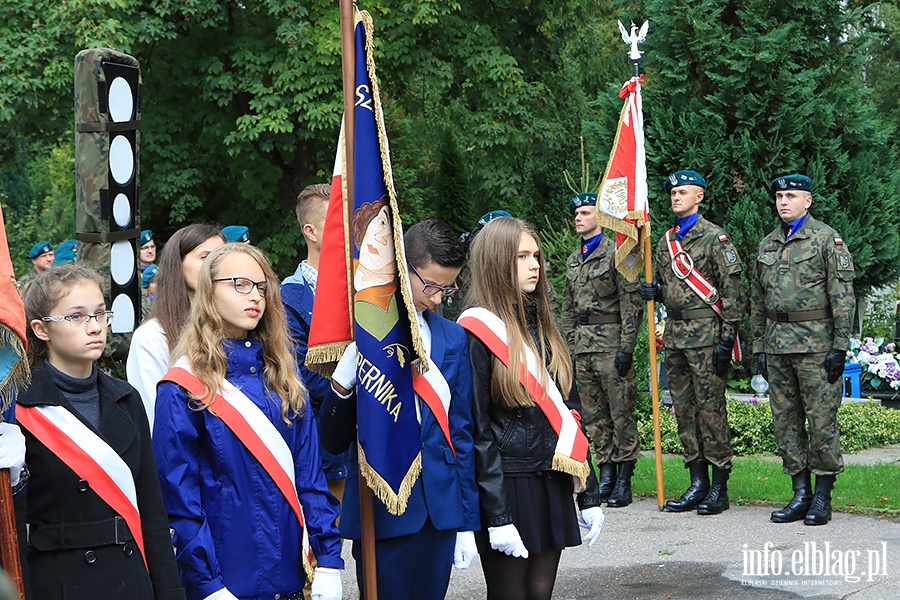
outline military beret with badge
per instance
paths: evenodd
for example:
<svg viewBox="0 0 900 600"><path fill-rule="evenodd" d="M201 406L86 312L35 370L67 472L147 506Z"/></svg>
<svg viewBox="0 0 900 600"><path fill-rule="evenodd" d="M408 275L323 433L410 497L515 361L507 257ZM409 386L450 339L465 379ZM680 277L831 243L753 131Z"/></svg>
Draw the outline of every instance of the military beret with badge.
<svg viewBox="0 0 900 600"><path fill-rule="evenodd" d="M53 245L48 241L43 241L37 243L33 245L29 252L28 259L34 259L42 255L53 251Z"/></svg>
<svg viewBox="0 0 900 600"><path fill-rule="evenodd" d="M808 176L801 174L791 174L775 178L770 184L770 190L773 194L779 191L794 190L813 192L813 182Z"/></svg>
<svg viewBox="0 0 900 600"><path fill-rule="evenodd" d="M583 192L578 194L569 201L568 206L570 213L574 214L577 209L584 206L596 206L597 200L597 193Z"/></svg>
<svg viewBox="0 0 900 600"><path fill-rule="evenodd" d="M705 189L706 187L706 182L702 175L693 170L682 170L669 175L664 184L665 193L670 193L673 188L685 185L695 185Z"/></svg>

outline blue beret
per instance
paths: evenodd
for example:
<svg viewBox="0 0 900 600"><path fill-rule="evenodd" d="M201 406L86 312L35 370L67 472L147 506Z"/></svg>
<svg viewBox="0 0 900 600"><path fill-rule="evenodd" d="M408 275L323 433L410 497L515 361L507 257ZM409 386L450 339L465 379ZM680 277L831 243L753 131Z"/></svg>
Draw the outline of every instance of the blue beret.
<svg viewBox="0 0 900 600"><path fill-rule="evenodd" d="M74 239L69 239L62 242L57 246L52 266L73 262L76 260L76 249L77 241Z"/></svg>
<svg viewBox="0 0 900 600"><path fill-rule="evenodd" d="M49 252L53 252L53 248L52 244L48 241L43 241L37 243L33 245L29 252L28 258L32 259L36 258L41 255Z"/></svg>
<svg viewBox="0 0 900 600"><path fill-rule="evenodd" d="M155 277L158 271L158 267L156 264L152 264L145 268L141 280L141 287L146 290Z"/></svg>
<svg viewBox="0 0 900 600"><path fill-rule="evenodd" d="M577 195L569 201L568 206L570 213L574 214L577 208L584 206L595 206L597 202L597 194L585 192Z"/></svg>
<svg viewBox="0 0 900 600"><path fill-rule="evenodd" d="M249 234L249 230L247 227L238 225L231 225L233 226L228 226L222 229L222 232L227 242L249 242L250 238Z"/></svg>
<svg viewBox="0 0 900 600"><path fill-rule="evenodd" d="M665 182L664 187L666 193L669 193L673 188L685 185L695 185L705 189L706 187L706 182L702 175L694 171L688 170L682 170L669 175Z"/></svg>
<svg viewBox="0 0 900 600"><path fill-rule="evenodd" d="M152 230L146 229L141 231L140 236L139 246L142 246L153 240L153 234Z"/></svg>
<svg viewBox="0 0 900 600"><path fill-rule="evenodd" d="M808 176L801 174L792 174L779 177L773 180L770 184L770 189L773 193L790 189L793 190L802 190L812 192L813 188L813 182Z"/></svg>
<svg viewBox="0 0 900 600"><path fill-rule="evenodd" d="M482 227L492 220L499 217L512 217L511 213L504 210L495 210L487 213L480 217L475 227Z"/></svg>

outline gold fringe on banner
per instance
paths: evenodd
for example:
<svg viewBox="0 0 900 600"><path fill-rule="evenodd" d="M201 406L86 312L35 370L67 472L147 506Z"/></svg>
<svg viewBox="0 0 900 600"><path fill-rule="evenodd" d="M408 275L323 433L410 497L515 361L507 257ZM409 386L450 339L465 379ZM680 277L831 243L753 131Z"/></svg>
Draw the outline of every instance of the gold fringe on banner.
<svg viewBox="0 0 900 600"><path fill-rule="evenodd" d="M389 484L368 463L363 449L357 440L358 455L360 471L363 475L368 486L384 505L390 514L397 516L401 515L405 512L410 494L421 472L422 466L421 452L416 455L401 483L399 491L395 493Z"/></svg>
<svg viewBox="0 0 900 600"><path fill-rule="evenodd" d="M341 341L322 344L309 348L306 357L306 367L312 371L330 379L332 374L350 341Z"/></svg>
<svg viewBox="0 0 900 600"><path fill-rule="evenodd" d="M13 403L19 386L28 384L30 380L30 367L25 355L25 347L21 338L8 327L0 325L0 344L13 352L19 357L4 379L0 383L0 413L5 412ZM2 422L2 416L0 416L0 422Z"/></svg>
<svg viewBox="0 0 900 600"><path fill-rule="evenodd" d="M415 316L416 312L411 294L411 289L403 239L403 232L388 150L388 145L379 88L373 56L374 48L373 36L374 28L371 16L367 11L360 11L357 15L357 22L362 21L366 32L366 65L372 88L372 94L384 179L390 202L395 250L402 297L410 323L413 347L421 365L420 369L425 372L428 368L428 362Z"/></svg>

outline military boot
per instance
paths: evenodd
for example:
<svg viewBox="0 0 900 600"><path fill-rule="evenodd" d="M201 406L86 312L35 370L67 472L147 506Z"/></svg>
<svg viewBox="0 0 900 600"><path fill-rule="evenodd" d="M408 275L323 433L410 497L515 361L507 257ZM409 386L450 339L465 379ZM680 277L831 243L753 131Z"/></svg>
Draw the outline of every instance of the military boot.
<svg viewBox="0 0 900 600"><path fill-rule="evenodd" d="M805 518L812 502L813 498L810 473L808 469L804 468L803 470L792 476L792 483L794 495L791 501L782 509L771 512L771 521L778 523L785 523L794 522Z"/></svg>
<svg viewBox="0 0 900 600"><path fill-rule="evenodd" d="M697 459L688 463L691 479L691 483L689 487L679 499L666 502L665 509L668 512L684 512L694 510L701 504L708 493L710 488L708 463L700 459Z"/></svg>
<svg viewBox="0 0 900 600"><path fill-rule="evenodd" d="M831 503L831 493L836 479L836 475L817 475L816 478L815 490L809 510L806 515L804 521L804 525L826 525L831 519L832 514Z"/></svg>
<svg viewBox="0 0 900 600"><path fill-rule="evenodd" d="M707 494L699 506L697 512L701 515L712 515L721 513L725 510L729 509L729 502L727 492L727 484L729 477L729 471L723 469L712 464L712 484Z"/></svg>
<svg viewBox="0 0 900 600"><path fill-rule="evenodd" d="M632 494L631 481L636 461L626 461L619 465L618 472L614 488L606 503L610 507L625 507L632 503Z"/></svg>
<svg viewBox="0 0 900 600"><path fill-rule="evenodd" d="M615 463L604 463L600 465L599 493L601 502L606 502L611 494L613 490L617 476L617 469Z"/></svg>

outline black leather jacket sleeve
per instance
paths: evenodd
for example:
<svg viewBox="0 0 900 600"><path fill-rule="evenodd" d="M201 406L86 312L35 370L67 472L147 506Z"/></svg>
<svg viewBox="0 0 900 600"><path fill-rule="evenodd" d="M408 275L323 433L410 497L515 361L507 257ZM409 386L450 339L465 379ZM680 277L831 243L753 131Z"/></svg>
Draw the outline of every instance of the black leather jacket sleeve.
<svg viewBox="0 0 900 600"><path fill-rule="evenodd" d="M599 483L597 479L592 458L592 453L589 444L589 449L587 455L589 470L585 491L578 494L576 499L580 510L602 505L599 490ZM572 388L566 403L570 410L577 410L580 416L582 408L579 394L576 382L573 381ZM587 433L585 429L584 422L580 420L579 425L583 433L587 438Z"/></svg>
<svg viewBox="0 0 900 600"><path fill-rule="evenodd" d="M486 346L471 333L466 333L469 352L473 387L473 414L476 482L478 487L483 527L496 527L512 523L513 519L504 490L504 475L499 447L496 443L491 429L491 379L493 356Z"/></svg>

